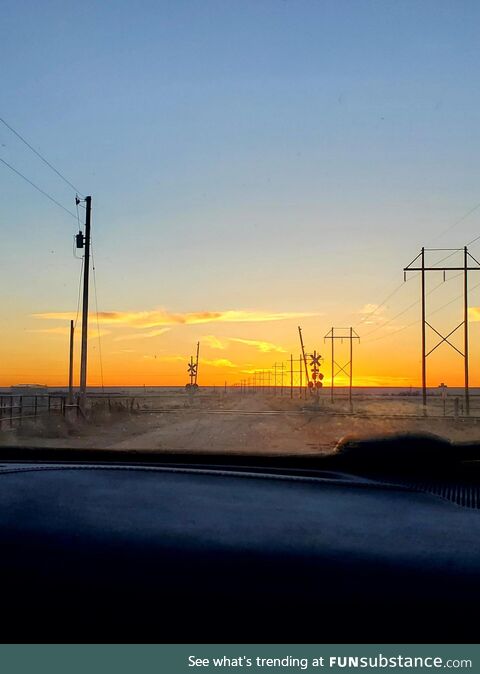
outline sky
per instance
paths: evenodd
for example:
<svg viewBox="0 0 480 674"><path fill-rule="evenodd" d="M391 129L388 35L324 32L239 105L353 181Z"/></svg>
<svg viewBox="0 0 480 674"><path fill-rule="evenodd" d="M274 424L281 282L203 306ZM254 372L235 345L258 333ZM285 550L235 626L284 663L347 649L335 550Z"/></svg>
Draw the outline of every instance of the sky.
<svg viewBox="0 0 480 674"><path fill-rule="evenodd" d="M404 268L423 246L460 247L480 234L480 208L465 216L480 202L478 113L480 102L478 25L480 6L476 0L227 0L198 0L87 2L3 0L0 28L1 89L0 115L93 202L93 237L97 303L91 291L90 385L175 385L187 382L186 363L201 342L200 384L234 383L299 353L297 326L302 324L307 351L322 352L327 385L331 368L329 344L322 339L332 326L354 327L362 339L355 347L355 382L359 385L418 385L420 381L420 289L418 277L402 285ZM0 274L0 386L34 382L65 386L68 369L68 320L76 316L81 261L72 254L77 221L0 162L0 218L2 234ZM0 156L75 214L74 192L0 122ZM433 325L444 335L462 321L461 279L432 273L428 280L428 307ZM429 384L462 384L463 362L454 351L442 344L429 359ZM475 272L470 273L471 384L480 386L480 299ZM338 345L339 365L348 361L347 343ZM77 321L75 371L78 376L80 325ZM451 339L461 349L461 329ZM429 330L429 349L435 345L436 334ZM480 258L479 244L470 251Z"/></svg>

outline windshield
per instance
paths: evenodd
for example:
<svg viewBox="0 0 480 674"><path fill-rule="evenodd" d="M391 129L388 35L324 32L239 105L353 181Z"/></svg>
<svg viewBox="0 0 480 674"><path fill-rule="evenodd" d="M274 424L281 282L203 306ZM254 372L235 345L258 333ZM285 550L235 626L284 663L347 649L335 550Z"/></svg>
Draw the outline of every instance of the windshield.
<svg viewBox="0 0 480 674"><path fill-rule="evenodd" d="M480 218L478 109L479 5L473 2L350 2L346 0L160 2L114 3L5 2L0 30L3 70L0 118L0 167L2 235L1 286L0 445L109 448L191 452L298 454L331 453L344 437L369 437L402 432L431 432L451 440L479 440L479 355Z"/></svg>

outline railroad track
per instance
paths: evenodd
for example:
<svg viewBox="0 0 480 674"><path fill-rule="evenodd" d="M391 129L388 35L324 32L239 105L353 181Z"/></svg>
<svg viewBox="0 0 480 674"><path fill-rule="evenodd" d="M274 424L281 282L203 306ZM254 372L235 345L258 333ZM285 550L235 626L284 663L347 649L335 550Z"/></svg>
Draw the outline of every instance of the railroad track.
<svg viewBox="0 0 480 674"><path fill-rule="evenodd" d="M464 421L471 421L475 422L480 421L480 416L460 416L455 419L453 416L447 416L430 414L427 416L422 415L404 414L367 413L355 412L335 412L320 410L309 409L293 410L271 410L249 411L232 409L226 410L187 408L174 409L168 408L155 408L153 409L136 409L135 413L168 413L173 414L192 413L208 415L256 416L278 416L299 415L304 416L305 414L312 413L330 417L355 417L361 419L396 419L417 420L438 419Z"/></svg>

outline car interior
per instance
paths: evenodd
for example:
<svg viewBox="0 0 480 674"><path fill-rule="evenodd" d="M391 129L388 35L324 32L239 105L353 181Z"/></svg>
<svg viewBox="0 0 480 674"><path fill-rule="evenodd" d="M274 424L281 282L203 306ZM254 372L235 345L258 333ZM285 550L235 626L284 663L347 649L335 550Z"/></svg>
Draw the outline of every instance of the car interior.
<svg viewBox="0 0 480 674"><path fill-rule="evenodd" d="M478 443L452 444L432 435L399 435L367 440L345 439L331 456L280 456L192 454L12 447L3 449L0 470L0 566L4 583L2 595L2 631L7 641L165 642L232 641L256 642L309 641L335 642L476 640L479 583L480 545Z"/></svg>

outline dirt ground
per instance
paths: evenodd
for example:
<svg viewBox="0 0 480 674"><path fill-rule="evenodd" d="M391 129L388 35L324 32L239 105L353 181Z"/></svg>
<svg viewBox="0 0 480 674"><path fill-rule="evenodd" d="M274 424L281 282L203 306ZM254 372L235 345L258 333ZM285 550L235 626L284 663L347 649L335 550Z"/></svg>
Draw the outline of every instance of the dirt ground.
<svg viewBox="0 0 480 674"><path fill-rule="evenodd" d="M433 401L429 408L429 417L422 418L418 400L380 399L355 399L353 414L346 399L339 399L332 406L327 395L323 395L318 406L312 400L251 393L246 395L232 394L203 395L198 393L193 396L179 394L159 399L115 401L109 409L104 405L93 404L89 421L52 416L43 418L34 422L24 421L22 427L0 433L0 445L8 445L159 450L166 451L290 454L295 453L330 453L340 440L347 436L361 437L382 435L395 432L431 432L455 441L480 440L480 418L463 419L443 418L443 407L440 401Z"/></svg>

